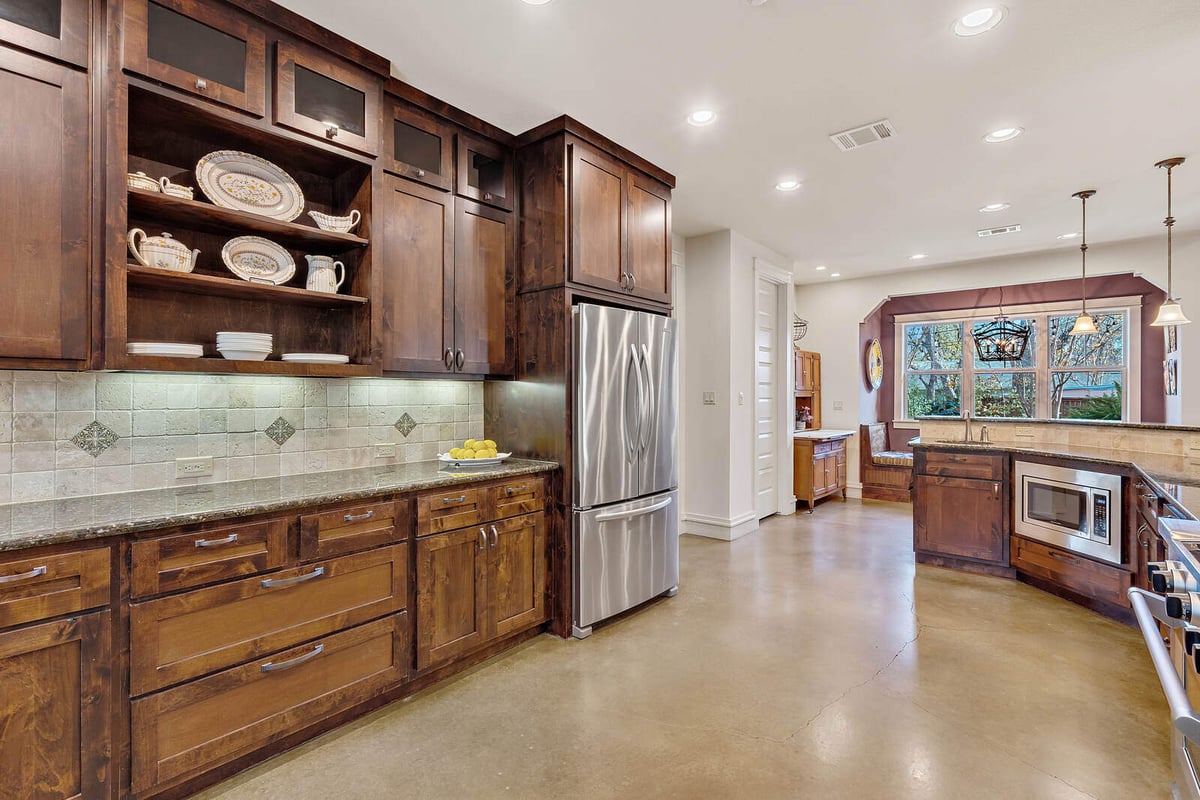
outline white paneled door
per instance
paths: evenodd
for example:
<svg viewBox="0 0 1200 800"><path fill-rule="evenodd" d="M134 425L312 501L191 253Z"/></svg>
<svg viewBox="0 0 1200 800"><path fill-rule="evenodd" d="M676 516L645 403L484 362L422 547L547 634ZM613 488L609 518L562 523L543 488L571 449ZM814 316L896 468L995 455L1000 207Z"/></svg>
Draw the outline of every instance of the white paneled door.
<svg viewBox="0 0 1200 800"><path fill-rule="evenodd" d="M779 402L777 372L779 353L779 342L778 284L756 277L755 382L755 505L759 520L778 512L778 406Z"/></svg>

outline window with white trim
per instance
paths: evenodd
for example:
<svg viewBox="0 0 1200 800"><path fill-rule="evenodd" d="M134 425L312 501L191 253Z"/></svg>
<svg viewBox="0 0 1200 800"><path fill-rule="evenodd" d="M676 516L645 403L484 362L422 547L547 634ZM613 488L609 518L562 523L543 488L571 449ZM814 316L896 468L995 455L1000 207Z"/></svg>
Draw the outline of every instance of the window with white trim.
<svg viewBox="0 0 1200 800"><path fill-rule="evenodd" d="M1031 336L1023 357L1017 362L980 362L971 334L996 316L991 308L897 319L896 330L898 374L895 418L910 421L924 416L961 417L966 409L975 417L1063 419L1067 418L1133 420L1139 418L1138 392L1125 389L1138 386L1137 364L1129 356L1136 351L1141 306L1097 308L1091 311L1100 333L1083 336L1069 335L1078 310L1062 304L1008 308L1009 319L1030 326Z"/></svg>

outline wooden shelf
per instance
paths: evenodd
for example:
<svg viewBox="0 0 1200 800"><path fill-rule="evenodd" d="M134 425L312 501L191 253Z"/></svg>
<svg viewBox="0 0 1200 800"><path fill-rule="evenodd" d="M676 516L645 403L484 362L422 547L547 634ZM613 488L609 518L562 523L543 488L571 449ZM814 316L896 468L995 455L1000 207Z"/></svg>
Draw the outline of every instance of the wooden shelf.
<svg viewBox="0 0 1200 800"><path fill-rule="evenodd" d="M289 287L247 282L194 273L182 273L133 265L127 265L128 281L130 285L165 289L193 294L227 297L330 308L362 306L368 303L368 298L352 295L330 294Z"/></svg>
<svg viewBox="0 0 1200 800"><path fill-rule="evenodd" d="M125 354L120 369L131 370L212 373L295 375L315 377L367 377L379 375L379 368L358 364L321 364L286 362L276 360L254 361L229 360L218 357L189 358L131 355Z"/></svg>
<svg viewBox="0 0 1200 800"><path fill-rule="evenodd" d="M129 215L152 217L157 221L176 223L190 229L225 235L231 237L257 233L282 245L300 248L315 248L327 254L368 246L368 240L351 234L324 231L318 228L291 222L284 222L255 214L228 209L200 201L183 199L157 192L130 188L128 192ZM150 235L157 235L159 231L146 231Z"/></svg>

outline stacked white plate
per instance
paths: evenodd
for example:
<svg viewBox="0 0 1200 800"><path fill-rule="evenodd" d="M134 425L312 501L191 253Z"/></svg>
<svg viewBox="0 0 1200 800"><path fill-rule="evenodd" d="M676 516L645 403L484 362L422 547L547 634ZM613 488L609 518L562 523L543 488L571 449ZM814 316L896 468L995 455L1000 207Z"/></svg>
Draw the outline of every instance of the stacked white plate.
<svg viewBox="0 0 1200 800"><path fill-rule="evenodd" d="M345 364L349 362L349 355L326 353L284 353L281 358L286 362L302 363L325 364Z"/></svg>
<svg viewBox="0 0 1200 800"><path fill-rule="evenodd" d="M127 354L136 355L193 358L199 358L203 356L203 346L198 344L166 342L127 342Z"/></svg>
<svg viewBox="0 0 1200 800"><path fill-rule="evenodd" d="M262 361L271 353L273 345L273 335L265 333L245 332L218 332L216 336L218 352L226 359L237 360Z"/></svg>

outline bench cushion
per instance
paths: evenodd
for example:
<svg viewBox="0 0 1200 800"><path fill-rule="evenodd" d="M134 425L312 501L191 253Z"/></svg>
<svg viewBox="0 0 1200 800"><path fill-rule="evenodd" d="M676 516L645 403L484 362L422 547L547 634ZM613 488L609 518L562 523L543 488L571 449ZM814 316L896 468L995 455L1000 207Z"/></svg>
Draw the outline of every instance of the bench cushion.
<svg viewBox="0 0 1200 800"><path fill-rule="evenodd" d="M872 463L881 466L901 466L911 468L913 467L913 454L905 452L886 451L872 454Z"/></svg>

